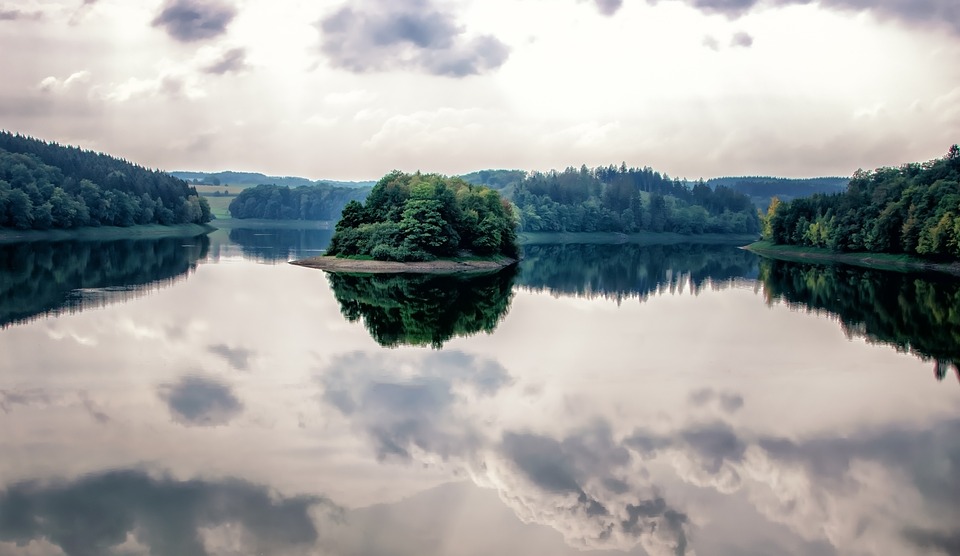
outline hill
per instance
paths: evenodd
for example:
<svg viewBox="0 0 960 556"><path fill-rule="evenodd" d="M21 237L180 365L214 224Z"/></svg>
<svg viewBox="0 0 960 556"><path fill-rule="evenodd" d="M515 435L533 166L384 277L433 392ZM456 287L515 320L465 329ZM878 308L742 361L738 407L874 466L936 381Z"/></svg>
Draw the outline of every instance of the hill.
<svg viewBox="0 0 960 556"><path fill-rule="evenodd" d="M139 224L160 224L205 223L210 220L209 205L184 181L158 170L152 170L106 154L58 144L4 131L0 133L0 228L33 229L73 228L83 226L131 226Z"/></svg>
<svg viewBox="0 0 960 556"><path fill-rule="evenodd" d="M377 182L373 181L359 181L311 180L307 178L292 176L270 176L260 173L225 171L211 173L187 171L175 171L168 174L198 185L230 185L253 186L262 184L295 187L318 185L325 185L335 187L348 187L352 188L371 187Z"/></svg>
<svg viewBox="0 0 960 556"><path fill-rule="evenodd" d="M777 197L782 201L787 201L802 197L808 197L819 193L830 194L843 192L851 179L840 177L824 177L800 179L758 176L752 177L728 177L712 178L705 183L712 188L723 186L747 195L756 206L762 210L767 209L773 197Z"/></svg>

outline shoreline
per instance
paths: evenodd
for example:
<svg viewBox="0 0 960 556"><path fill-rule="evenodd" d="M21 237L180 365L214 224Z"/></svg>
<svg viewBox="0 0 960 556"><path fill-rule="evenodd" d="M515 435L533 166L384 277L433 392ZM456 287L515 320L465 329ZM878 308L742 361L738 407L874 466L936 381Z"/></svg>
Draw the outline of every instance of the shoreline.
<svg viewBox="0 0 960 556"><path fill-rule="evenodd" d="M318 256L298 260L290 261L289 264L336 273L379 274L461 274L494 272L517 263L516 259L505 257L494 260L457 260L445 259L430 261L406 262L340 258L333 256Z"/></svg>
<svg viewBox="0 0 960 556"><path fill-rule="evenodd" d="M171 237L193 237L199 235L206 235L218 229L210 224L181 224L168 226L157 224L148 224L125 227L104 226L100 227L86 227L67 229L33 230L0 229L0 244L42 241L100 240L145 239Z"/></svg>
<svg viewBox="0 0 960 556"><path fill-rule="evenodd" d="M773 244L767 241L757 241L741 248L766 257L793 262L816 263L838 263L867 268L903 272L934 272L946 274L956 277L960 277L960 262L950 263L938 263L903 255L859 252L855 253L840 253L821 248L815 248Z"/></svg>

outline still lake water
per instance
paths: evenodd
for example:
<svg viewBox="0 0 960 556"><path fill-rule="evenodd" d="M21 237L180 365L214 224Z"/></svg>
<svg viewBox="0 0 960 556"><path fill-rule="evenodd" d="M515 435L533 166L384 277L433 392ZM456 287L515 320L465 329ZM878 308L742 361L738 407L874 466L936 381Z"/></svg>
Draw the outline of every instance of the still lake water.
<svg viewBox="0 0 960 556"><path fill-rule="evenodd" d="M953 362L960 361L960 280L772 262L729 246L527 245L519 270L471 280L454 278L338 277L284 263L319 252L330 238L327 231L232 230L198 238L0 246L0 554L310 555L567 554L597 553L735 555L960 554L960 383Z"/></svg>

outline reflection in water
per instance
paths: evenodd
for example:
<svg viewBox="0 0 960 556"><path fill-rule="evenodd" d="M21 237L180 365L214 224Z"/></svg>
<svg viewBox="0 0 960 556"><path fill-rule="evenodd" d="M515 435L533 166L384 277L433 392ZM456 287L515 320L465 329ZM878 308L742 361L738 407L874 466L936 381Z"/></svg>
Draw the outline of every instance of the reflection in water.
<svg viewBox="0 0 960 556"><path fill-rule="evenodd" d="M843 338L829 316L838 315L847 330L925 357L956 362L956 286L925 278L767 262L759 268L754 255L722 246L529 246L520 281L529 290L511 297L514 272L478 277L328 276L336 301L312 273L287 265L265 266L242 260L207 268L156 296L59 321L53 318L0 331L0 556L135 554L410 555L543 554L573 556L584 550L620 551L653 556L775 554L951 555L960 553L960 409L957 391L901 369L924 369L925 363ZM442 345L452 337L497 330L488 337L465 338L442 350L382 350L359 326L340 326L344 318L361 319L381 345ZM775 302L768 309L749 288L714 288L715 284L748 283L760 270L767 299L810 310L800 313ZM601 298L561 302L537 291ZM21 268L5 254L3 284ZM656 295L690 287L698 297ZM617 307L605 300L644 299ZM291 295L238 295L278 290ZM106 275L109 257L93 268Z"/></svg>
<svg viewBox="0 0 960 556"><path fill-rule="evenodd" d="M195 237L102 241L78 241L34 242L0 245L0 327L27 322L43 315L57 315L124 301L150 290L174 283L196 268L197 262L205 257L209 246L209 240L204 234Z"/></svg>
<svg viewBox="0 0 960 556"><path fill-rule="evenodd" d="M445 342L456 336L468 336L481 332L491 333L508 312L512 298L512 285L517 268L511 267L495 273L469 276L449 275L393 275L328 273L328 280L344 316L352 323L362 318L365 326L375 340L383 346L394 347L402 345L429 346L439 350Z"/></svg>
<svg viewBox="0 0 960 556"><path fill-rule="evenodd" d="M820 266L764 259L761 264L761 278L768 304L780 300L795 308L825 312L838 318L848 336L862 336L871 342L895 346L898 351L909 352L925 360L934 359L936 377L942 380L951 365L960 379L960 280L936 275L919 275L832 265Z"/></svg>
<svg viewBox="0 0 960 556"><path fill-rule="evenodd" d="M323 229L254 229L236 228L229 231L229 238L232 243L239 245L244 256L256 260L264 262L285 262L296 259L320 255L326 249L333 234L333 230Z"/></svg>
<svg viewBox="0 0 960 556"><path fill-rule="evenodd" d="M496 361L454 351L427 354L411 365L399 365L396 358L357 352L336 358L321 376L325 402L349 420L354 430L371 443L378 457L428 465L439 460L464 468L479 486L498 490L500 497L524 523L538 523L558 530L569 545L582 549L610 549L629 550L640 544L650 555L689 554L686 532L687 516L670 505L642 469L642 463L614 435L607 422L592 423L559 437L522 430L491 430L492 419L483 417L483 405L509 393L516 380Z"/></svg>
<svg viewBox="0 0 960 556"><path fill-rule="evenodd" d="M548 244L549 245L524 245L519 284L535 291L547 291L554 295L572 295L589 298L600 297L621 301L635 297L644 300L650 295L659 292L683 290L688 284L692 292L697 293L708 284L714 287L728 285L739 279L754 279L757 274L757 256L734 246L694 244L660 245L614 244Z"/></svg>
<svg viewBox="0 0 960 556"><path fill-rule="evenodd" d="M204 480L179 481L168 477L157 478L138 470L108 472L71 481L26 482L10 485L0 495L0 553L5 541L33 549L30 554L43 554L43 544L53 544L69 556L95 556L112 553L199 556L224 553L239 541L247 554L273 554L296 546L309 547L318 541L318 533L309 513L314 506L335 510L325 499L317 497L281 498L267 488L239 480L208 481Z"/></svg>

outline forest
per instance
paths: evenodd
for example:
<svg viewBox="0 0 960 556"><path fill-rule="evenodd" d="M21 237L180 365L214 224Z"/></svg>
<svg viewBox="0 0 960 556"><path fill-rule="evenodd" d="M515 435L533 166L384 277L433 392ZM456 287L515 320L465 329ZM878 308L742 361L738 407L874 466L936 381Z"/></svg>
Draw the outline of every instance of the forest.
<svg viewBox="0 0 960 556"><path fill-rule="evenodd" d="M0 132L0 228L31 229L45 230L91 226L131 226L139 224L158 224L207 223L211 218L208 202L183 181L158 170L150 170L108 155L61 145L7 132Z"/></svg>
<svg viewBox="0 0 960 556"><path fill-rule="evenodd" d="M230 203L228 210L233 218L244 219L252 218L278 220L338 220L344 207L350 201L362 201L369 191L363 188L334 187L325 185L303 186L292 188L282 185L262 184L255 187L245 189Z"/></svg>
<svg viewBox="0 0 960 556"><path fill-rule="evenodd" d="M528 175L513 187L512 200L519 210L521 231L534 232L608 232L631 233L643 231L689 234L720 233L759 233L760 223L756 209L748 197L725 186L711 187L701 180L690 187L682 180L674 180L649 168L630 168L622 166L568 168L561 172L535 173Z"/></svg>
<svg viewBox="0 0 960 556"><path fill-rule="evenodd" d="M364 204L352 200L346 205L327 251L327 255L346 256L367 256L378 260L421 261L467 254L487 257L499 255L517 257L516 228L512 207L494 189L470 184L459 178L420 173L410 174L395 171L382 178L370 192Z"/></svg>
<svg viewBox="0 0 960 556"><path fill-rule="evenodd" d="M573 169L530 174L517 170L481 170L457 178L467 184L492 188L514 205L519 232L607 232L630 233L645 231L687 234L759 234L761 224L756 208L748 196L725 185L712 186L702 181L691 184L670 178L649 168L629 168L622 164L618 166ZM301 219L336 219L349 200L362 201L371 190L366 188L332 189L316 186L291 189L284 186L260 186L242 193L229 207L233 218ZM269 211L266 204L273 200Z"/></svg>
<svg viewBox="0 0 960 556"><path fill-rule="evenodd" d="M778 244L825 248L840 252L863 252L901 254L944 260L960 260L960 148L954 144L944 157L923 163L909 163L896 168L881 168L871 171L858 170L853 176L845 193L832 195L817 195L785 202L773 199L764 219L764 237Z"/></svg>

